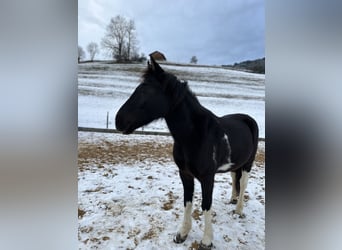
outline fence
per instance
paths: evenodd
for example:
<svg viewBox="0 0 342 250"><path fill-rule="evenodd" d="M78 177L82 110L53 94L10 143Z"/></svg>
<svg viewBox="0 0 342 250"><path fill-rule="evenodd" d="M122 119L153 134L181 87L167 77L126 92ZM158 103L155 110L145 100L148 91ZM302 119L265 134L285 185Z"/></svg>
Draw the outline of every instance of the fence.
<svg viewBox="0 0 342 250"><path fill-rule="evenodd" d="M109 129L109 113L107 110L106 117L106 128L98 128L82 127L78 127L78 131L86 132L90 132L109 133L120 133L118 134L122 133L115 129ZM133 132L133 134L148 135L157 135L166 136L170 136L172 135L168 132L154 131L144 131L143 129L141 130L137 130ZM265 138L259 138L259 141L265 141Z"/></svg>
<svg viewBox="0 0 342 250"><path fill-rule="evenodd" d="M121 135L121 132L115 129L99 128L82 127L78 127L78 131L86 132L90 132L109 133L120 133ZM154 131L147 131L137 130L133 132L133 134L144 135L157 135L166 136L170 136L172 135L168 132ZM265 141L265 138L259 138L259 141Z"/></svg>

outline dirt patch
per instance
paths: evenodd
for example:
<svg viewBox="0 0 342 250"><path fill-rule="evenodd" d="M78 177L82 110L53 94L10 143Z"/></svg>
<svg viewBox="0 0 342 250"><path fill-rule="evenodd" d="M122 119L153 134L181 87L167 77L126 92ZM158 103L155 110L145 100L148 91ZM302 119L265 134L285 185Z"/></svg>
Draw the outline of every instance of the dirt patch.
<svg viewBox="0 0 342 250"><path fill-rule="evenodd" d="M138 162L146 161L146 160L162 162L168 162L173 161L172 151L173 145L172 143L158 142L155 141L138 143L134 143L124 140L114 143L103 140L99 143L95 144L79 141L78 150L78 160L79 170L82 171L89 168L89 163L96 163L97 168L103 168L103 164L108 164L113 165L125 162L128 165L132 165ZM265 161L265 153L263 149L259 149L256 156L255 161L257 166L263 165Z"/></svg>
<svg viewBox="0 0 342 250"><path fill-rule="evenodd" d="M157 221L155 221L152 217L150 220L150 224L151 226L148 232L145 233L141 239L142 240L149 240L158 237L160 234L164 229L161 223Z"/></svg>
<svg viewBox="0 0 342 250"><path fill-rule="evenodd" d="M141 230L138 228L135 228L131 229L128 233L128 237L126 238L130 239L134 239L133 240L136 247L139 243L139 240L137 236L141 233Z"/></svg>
<svg viewBox="0 0 342 250"><path fill-rule="evenodd" d="M153 141L134 144L128 141L119 141L115 143L115 144L104 140L97 144L93 144L85 142L80 141L78 147L78 160L79 170L82 171L89 168L89 163L96 163L97 167L99 168L103 167L103 164L108 164L113 165L125 162L128 165L132 165L137 162L148 160L156 160L164 162L172 161L172 149L173 145L170 143L160 143Z"/></svg>
<svg viewBox="0 0 342 250"><path fill-rule="evenodd" d="M259 165L264 165L265 161L265 151L261 149L258 149L255 159L255 161L256 165L261 166Z"/></svg>
<svg viewBox="0 0 342 250"><path fill-rule="evenodd" d="M201 217L202 213L200 210L196 208L196 209L193 210L192 217L194 220L200 220L200 215Z"/></svg>
<svg viewBox="0 0 342 250"><path fill-rule="evenodd" d="M168 198L168 201L165 202L162 207L163 210L169 210L173 208L175 201L178 197L179 196L174 196L173 192L171 191L170 190L167 194Z"/></svg>
<svg viewBox="0 0 342 250"><path fill-rule="evenodd" d="M190 245L189 250L195 250L199 249L200 245L197 241L193 241L195 242L192 242L191 247Z"/></svg>
<svg viewBox="0 0 342 250"><path fill-rule="evenodd" d="M98 192L104 189L103 187L97 187L94 189L89 189L84 191L88 193L94 192Z"/></svg>
<svg viewBox="0 0 342 250"><path fill-rule="evenodd" d="M150 228L148 232L144 234L144 237L143 235L142 240L152 239L157 236L157 233L155 229L154 228Z"/></svg>
<svg viewBox="0 0 342 250"><path fill-rule="evenodd" d="M83 209L78 208L78 218L80 219L85 215L86 211L82 210Z"/></svg>

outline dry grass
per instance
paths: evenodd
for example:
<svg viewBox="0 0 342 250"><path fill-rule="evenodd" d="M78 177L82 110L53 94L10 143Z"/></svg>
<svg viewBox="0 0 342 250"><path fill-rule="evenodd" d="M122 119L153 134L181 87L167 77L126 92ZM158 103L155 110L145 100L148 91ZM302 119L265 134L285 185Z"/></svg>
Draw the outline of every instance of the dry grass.
<svg viewBox="0 0 342 250"><path fill-rule="evenodd" d="M84 214L87 212L83 210L79 208L78 208L78 218L81 219L84 215Z"/></svg>
<svg viewBox="0 0 342 250"><path fill-rule="evenodd" d="M155 142L146 142L135 144L133 144L128 141L119 141L114 144L110 142L104 140L99 144L93 144L85 142L80 141L78 148L78 159L79 171L83 171L85 167L88 167L91 162L96 164L100 169L103 164L108 164L113 165L125 162L125 164L129 165L149 159L153 160L158 159L159 163L161 161L167 162L172 160L172 144L159 143Z"/></svg>
<svg viewBox="0 0 342 250"><path fill-rule="evenodd" d="M170 191L167 193L168 199L169 200L165 202L162 207L163 210L169 210L173 208L174 206L175 201L179 198L177 195L176 197L172 191Z"/></svg>
<svg viewBox="0 0 342 250"><path fill-rule="evenodd" d="M259 149L255 158L255 163L258 165L264 165L265 163L265 151L260 149Z"/></svg>
<svg viewBox="0 0 342 250"><path fill-rule="evenodd" d="M194 220L200 220L200 215L201 217L202 213L199 209L196 208L193 210L192 217Z"/></svg>
<svg viewBox="0 0 342 250"><path fill-rule="evenodd" d="M78 160L79 170L83 171L85 167L89 166L89 163L95 163L99 168L103 167L103 164L108 164L113 165L125 162L125 164L130 165L146 160L156 160L164 162L173 161L172 153L173 143L160 143L153 141L134 144L128 141L120 141L113 143L104 140L100 143L94 144L80 141L78 148ZM265 153L263 149L259 149L256 156L255 161L257 165L263 165L265 161Z"/></svg>
<svg viewBox="0 0 342 250"><path fill-rule="evenodd" d="M150 227L148 231L142 236L141 240L147 240L155 238L159 236L160 234L164 229L163 225L159 222L161 221L157 221L152 217L151 216L149 223L150 223Z"/></svg>
<svg viewBox="0 0 342 250"><path fill-rule="evenodd" d="M195 250L199 249L200 245L197 241L194 241L195 242L192 242L191 246L187 249L191 250Z"/></svg>

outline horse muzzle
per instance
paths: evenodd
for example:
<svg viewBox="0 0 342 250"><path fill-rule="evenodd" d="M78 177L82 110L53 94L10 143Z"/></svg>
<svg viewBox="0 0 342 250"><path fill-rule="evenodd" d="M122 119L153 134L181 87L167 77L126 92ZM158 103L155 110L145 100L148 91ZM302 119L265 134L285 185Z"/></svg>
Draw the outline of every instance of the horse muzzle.
<svg viewBox="0 0 342 250"><path fill-rule="evenodd" d="M121 114L120 109L115 118L115 123L116 129L124 134L130 134L135 130L134 121L131 119L129 119L129 116Z"/></svg>

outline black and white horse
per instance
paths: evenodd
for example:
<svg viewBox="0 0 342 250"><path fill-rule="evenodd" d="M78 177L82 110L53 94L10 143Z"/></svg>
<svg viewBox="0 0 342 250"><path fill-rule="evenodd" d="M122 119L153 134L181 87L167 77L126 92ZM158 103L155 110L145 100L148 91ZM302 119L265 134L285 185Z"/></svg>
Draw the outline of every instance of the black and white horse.
<svg viewBox="0 0 342 250"><path fill-rule="evenodd" d="M186 82L178 80L173 74L165 72L152 57L144 76L142 82L126 102L120 109L116 115L116 128L126 134L130 134L136 129L160 118L164 118L174 139L173 156L178 167L184 190L184 217L182 225L174 238L174 243L181 243L185 241L192 225L191 218L193 194L194 190L194 178L198 179L201 185L202 195L202 207L205 223L205 227L200 249L211 249L213 237L211 207L215 173L231 171L232 180L232 191L230 203L237 203L235 212L243 216L244 195L250 170L256 154L258 142L258 126L254 119L244 114L234 114L218 117L201 105L195 96L190 90Z"/></svg>

